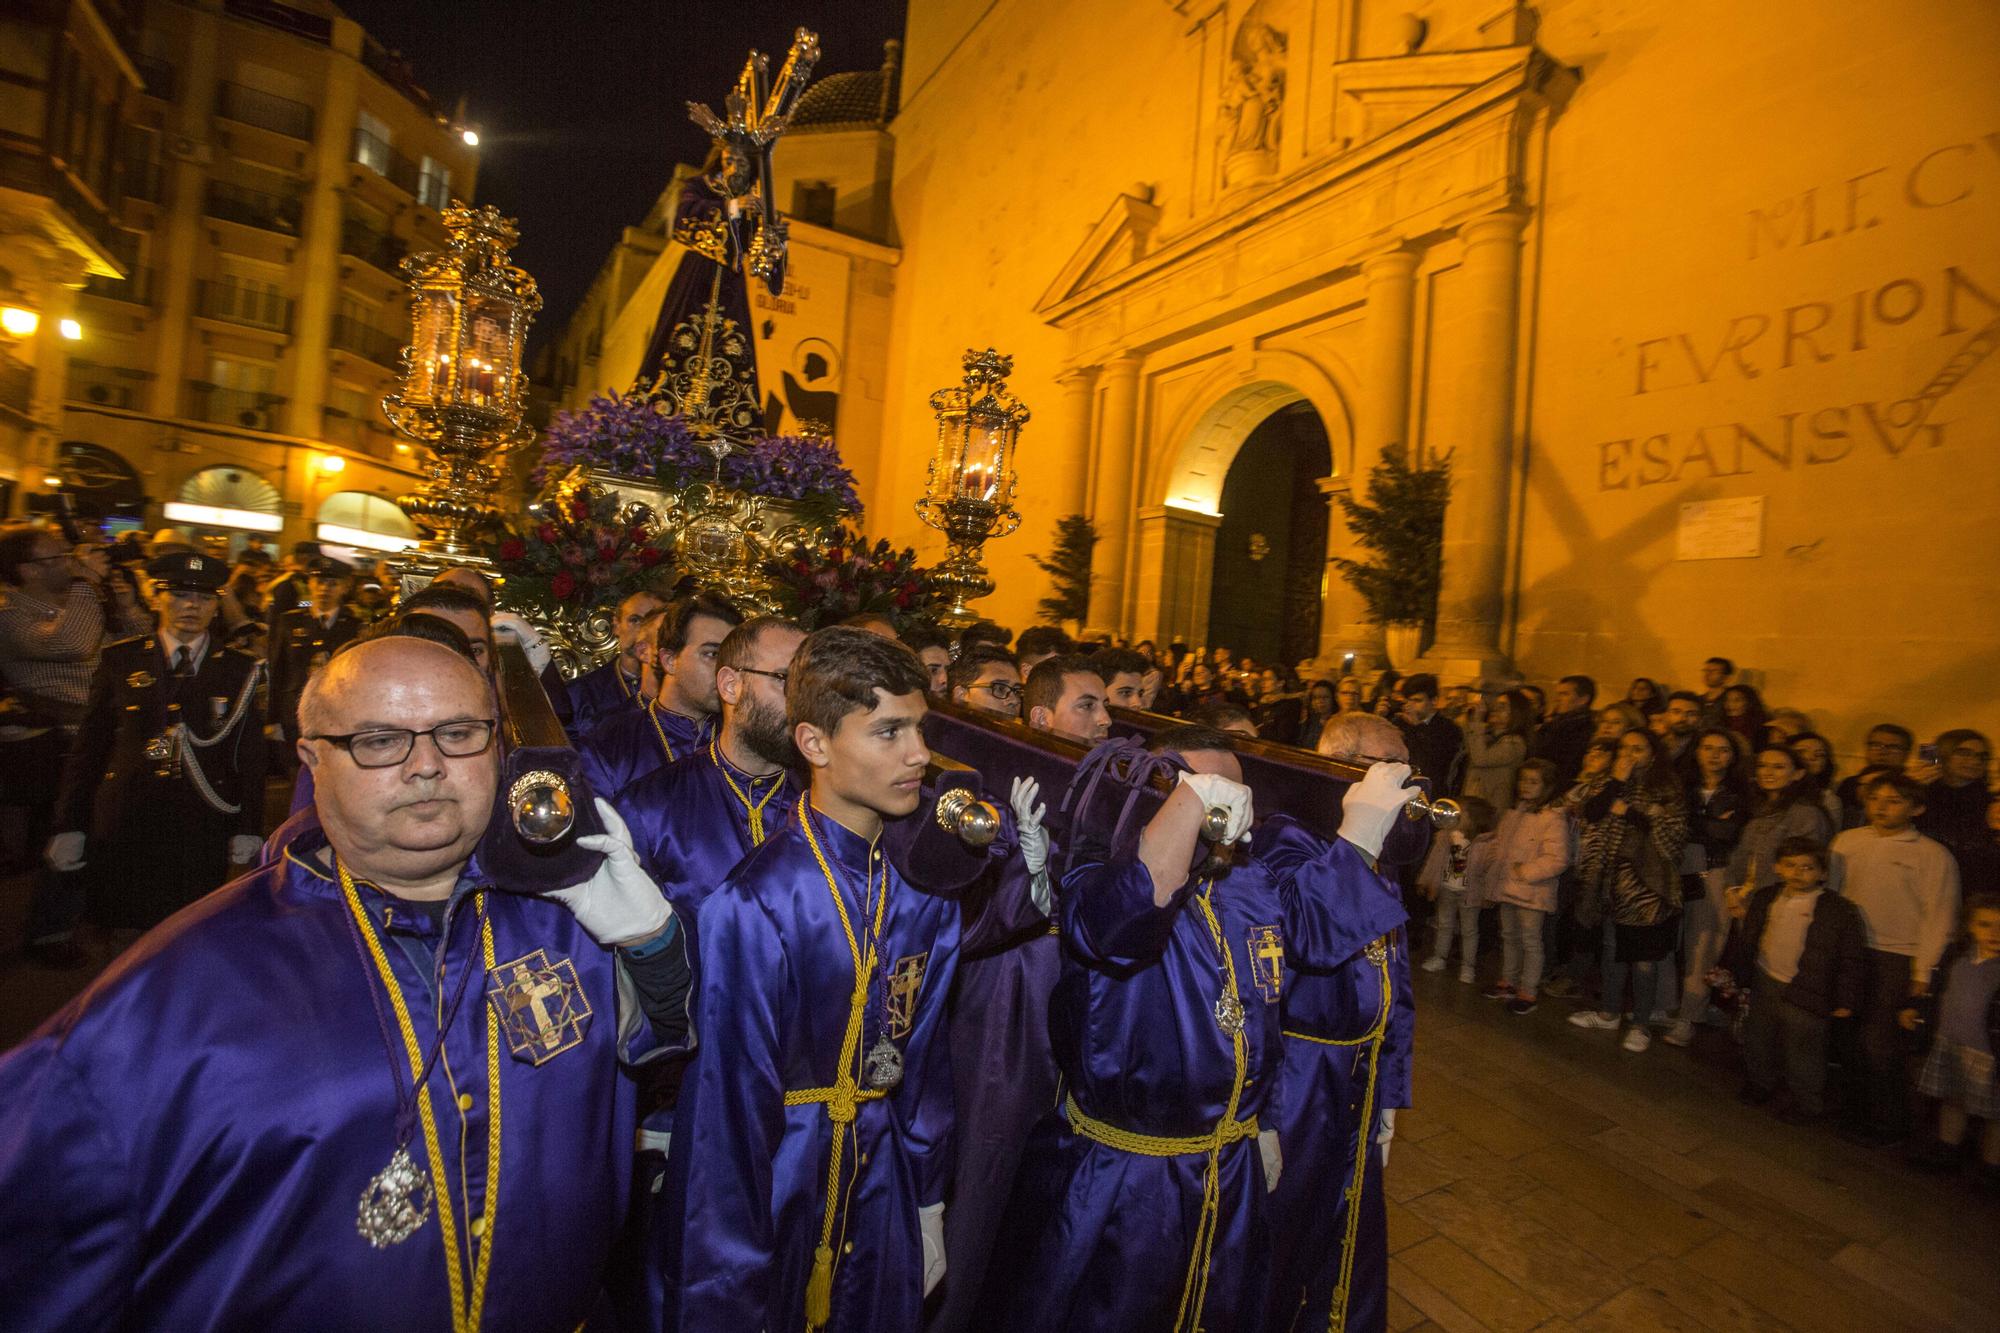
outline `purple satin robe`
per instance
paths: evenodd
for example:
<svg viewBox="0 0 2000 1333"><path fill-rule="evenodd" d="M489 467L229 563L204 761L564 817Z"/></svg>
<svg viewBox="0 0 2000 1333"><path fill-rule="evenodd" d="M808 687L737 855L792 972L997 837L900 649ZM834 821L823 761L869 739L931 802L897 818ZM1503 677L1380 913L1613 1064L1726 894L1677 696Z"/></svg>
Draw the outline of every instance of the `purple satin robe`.
<svg viewBox="0 0 2000 1333"><path fill-rule="evenodd" d="M573 743L578 744L606 722L627 712L637 712L641 707L636 687L623 677L616 658L567 682L566 690L571 714L566 726Z"/></svg>
<svg viewBox="0 0 2000 1333"><path fill-rule="evenodd" d="M1344 1328L1362 1333L1386 1328L1387 1252L1381 1152L1372 1147L1373 1123L1383 1108L1409 1106L1414 1013L1405 932L1406 915L1397 884L1369 867L1359 850L1342 840L1329 843L1288 820L1278 819L1259 827L1257 849L1287 897L1318 900L1335 907L1317 956L1339 960L1331 967L1287 957L1284 1073L1267 1122L1279 1131L1284 1167L1269 1203L1273 1240L1271 1294L1265 1327L1271 1331L1326 1328L1344 1268L1347 1274ZM1357 1165L1365 1162L1351 1256L1348 1252L1349 1204L1346 1193ZM1357 1043L1380 1019L1384 1030L1379 1043L1330 1045L1329 1041ZM1379 958L1370 958L1367 946L1386 936L1389 942ZM1385 978L1390 1002L1385 1020L1382 1009Z"/></svg>
<svg viewBox="0 0 2000 1333"><path fill-rule="evenodd" d="M702 1051L693 1063L682 1098L693 1097L692 1123L672 1148L688 1172L678 1327L691 1332L803 1328L806 1288L821 1231L833 1128L824 1104L785 1105L785 1093L833 1086L854 985L853 962L829 886L808 845L797 813L811 804L803 797L768 840L740 864L700 910ZM913 887L891 868L876 983L869 990L857 1060L888 1030L903 1056L903 1080L887 1097L860 1102L845 1135L829 1327L838 1333L916 1329L922 1300L922 1255L918 1209L944 1199L953 1118L944 1004L958 959L959 905ZM879 847L817 814L809 814L862 949L869 928L864 883L885 873ZM899 996L895 1031L887 1023L888 974L920 978Z"/></svg>
<svg viewBox="0 0 2000 1333"><path fill-rule="evenodd" d="M593 794L615 800L628 785L668 764L695 753L712 736L712 719L694 720L657 704L622 714L614 714L587 735L578 747L580 769Z"/></svg>
<svg viewBox="0 0 2000 1333"><path fill-rule="evenodd" d="M356 951L340 886L318 859L324 838L308 829L282 858L209 895L142 939L87 991L0 1062L0 1324L27 1329L204 1329L447 1328L451 1325L444 1240L437 1208L411 1238L378 1250L356 1233L358 1199L395 1150L396 1096L389 1060L409 1071L392 1015L387 1049L375 1012L382 981ZM550 965L567 959L592 1011L579 1041L536 1066L500 1047L502 1155L483 1328L531 1333L577 1327L598 1302L607 1257L626 1204L634 1113L632 1088L619 1063L659 1053L641 1016L621 1033L614 960L553 900L485 892L499 965L542 952ZM487 981L470 893L454 902L444 954L445 993L474 966L428 1083L462 1235L484 1206L487 1129L494 1095L486 1074ZM426 980L405 944L426 955L439 936L423 916L361 886L421 1046L437 1033ZM420 1130L409 1147L421 1171L428 1162Z"/></svg>

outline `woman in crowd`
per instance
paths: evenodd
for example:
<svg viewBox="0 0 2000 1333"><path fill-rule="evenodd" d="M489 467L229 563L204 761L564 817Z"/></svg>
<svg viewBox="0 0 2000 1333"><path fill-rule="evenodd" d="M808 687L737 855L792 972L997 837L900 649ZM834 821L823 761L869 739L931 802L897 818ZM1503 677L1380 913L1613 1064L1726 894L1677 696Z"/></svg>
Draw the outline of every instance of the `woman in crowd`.
<svg viewBox="0 0 2000 1333"><path fill-rule="evenodd" d="M1324 727L1339 710L1338 694L1333 682L1322 679L1313 681L1306 691L1304 714L1290 742L1309 751L1316 748L1319 736Z"/></svg>
<svg viewBox="0 0 2000 1333"><path fill-rule="evenodd" d="M1395 689L1402 676L1394 669L1384 668L1374 681L1369 694L1367 704L1369 710L1379 716L1394 717L1397 710Z"/></svg>
<svg viewBox="0 0 2000 1333"><path fill-rule="evenodd" d="M1652 678L1638 677L1632 681L1624 701L1635 708L1644 716L1648 718L1663 711L1665 706L1665 696L1660 686Z"/></svg>
<svg viewBox="0 0 2000 1333"><path fill-rule="evenodd" d="M1365 700L1365 690L1359 678L1350 674L1342 677L1335 685L1334 690L1339 712L1346 713L1367 711Z"/></svg>
<svg viewBox="0 0 2000 1333"><path fill-rule="evenodd" d="M1806 771L1795 752L1787 746L1769 745L1756 752L1753 773L1754 790L1748 819L1728 863L1727 886L1755 890L1778 882L1774 850L1789 837L1809 837L1826 846L1832 835L1834 825L1806 783Z"/></svg>
<svg viewBox="0 0 2000 1333"><path fill-rule="evenodd" d="M1643 729L1628 731L1619 741L1610 772L1583 803L1578 857L1579 885L1578 919L1588 927L1602 921L1602 993L1597 1011L1581 1010L1569 1019L1578 1027L1617 1031L1629 969L1634 1020L1622 1043L1628 1052L1644 1052L1652 1041L1647 1025L1659 1000L1659 963L1675 950L1681 903L1680 868L1686 831L1683 795L1657 739Z"/></svg>
<svg viewBox="0 0 2000 1333"><path fill-rule="evenodd" d="M1487 703L1482 696L1474 698L1462 726L1465 736L1467 766L1462 786L1464 795L1481 797L1497 810L1508 810L1515 798L1515 775L1526 755L1530 722L1528 701L1517 691L1507 691Z"/></svg>
<svg viewBox="0 0 2000 1333"><path fill-rule="evenodd" d="M1814 797L1828 816L1831 828L1837 832L1843 825L1843 811L1836 791L1838 776L1831 744L1825 737L1807 729L1792 737L1789 744L1805 770L1805 780Z"/></svg>
<svg viewBox="0 0 2000 1333"><path fill-rule="evenodd" d="M1646 729L1646 717L1635 707L1628 703L1621 702L1608 705L1596 712L1593 740L1603 740L1616 741L1629 731Z"/></svg>
<svg viewBox="0 0 2000 1333"><path fill-rule="evenodd" d="M1743 684L1734 684L1725 688L1722 694L1723 725L1737 734L1749 745L1760 745L1763 738L1763 730L1768 721L1768 714L1756 688Z"/></svg>
<svg viewBox="0 0 2000 1333"><path fill-rule="evenodd" d="M1720 958L1729 932L1727 865L1749 817L1750 790L1741 751L1733 732L1709 727L1696 736L1692 768L1684 791L1689 831L1682 862L1684 902L1682 934L1683 969L1681 1000L1676 1022L1663 1038L1671 1045L1687 1046L1708 1004L1708 975Z"/></svg>

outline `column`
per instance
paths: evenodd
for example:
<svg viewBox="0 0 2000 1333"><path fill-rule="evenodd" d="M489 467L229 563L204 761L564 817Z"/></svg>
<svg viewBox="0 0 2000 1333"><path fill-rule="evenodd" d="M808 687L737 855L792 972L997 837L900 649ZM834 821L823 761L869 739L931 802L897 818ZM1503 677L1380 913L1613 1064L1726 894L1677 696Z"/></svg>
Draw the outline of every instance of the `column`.
<svg viewBox="0 0 2000 1333"><path fill-rule="evenodd" d="M1149 639L1164 647L1177 637L1196 646L1204 644L1208 635L1215 541L1222 518L1169 505L1142 509L1137 513L1135 594L1131 633L1134 641Z"/></svg>
<svg viewBox="0 0 2000 1333"><path fill-rule="evenodd" d="M220 15L198 5L178 8L175 20L187 25L186 59L176 73L176 98L164 136L169 149L166 162L168 201L152 251L157 308L152 323L156 338L153 380L147 406L153 415L169 418L187 417L191 410L186 381L208 375L205 364L191 371L187 363L191 346L200 346L192 326L198 253L204 233L205 188L210 168L202 159L214 156L210 114L215 105ZM177 140L186 143L188 151L171 151Z"/></svg>
<svg viewBox="0 0 2000 1333"><path fill-rule="evenodd" d="M1365 477L1387 444L1408 442L1413 345L1414 277L1420 256L1414 251L1400 244L1366 258L1361 265L1365 299L1363 379L1357 401L1353 474L1322 487L1328 497L1328 565L1319 657L1321 670L1337 671L1351 652L1357 669L1368 670L1384 662L1382 627L1369 622L1366 604L1331 563L1335 557L1358 559L1363 555L1334 497L1337 491L1365 490Z"/></svg>
<svg viewBox="0 0 2000 1333"><path fill-rule="evenodd" d="M1090 513L1089 498L1095 399L1100 366L1090 365L1068 369L1055 377L1063 395L1063 451L1071 473L1063 478L1057 493L1058 517Z"/></svg>
<svg viewBox="0 0 2000 1333"><path fill-rule="evenodd" d="M1514 457L1513 435L1520 241L1526 218L1522 211L1506 209L1462 225L1461 286L1465 293L1466 348L1456 386L1461 407L1451 473L1452 494L1446 514L1436 640L1425 660L1437 670L1462 680L1505 673L1511 666L1499 647Z"/></svg>
<svg viewBox="0 0 2000 1333"><path fill-rule="evenodd" d="M293 319L286 366L287 433L308 439L324 439L323 411L329 375L331 322L337 310L341 287L341 237L349 155L358 114L361 30L350 22L338 21L334 27L335 56L326 62L327 78L316 112L313 178L306 197L300 245L292 273Z"/></svg>
<svg viewBox="0 0 2000 1333"><path fill-rule="evenodd" d="M1125 570L1135 504L1133 477L1136 442L1140 357L1127 355L1115 358L1103 367L1104 406L1094 452L1096 481L1092 517L1097 536L1092 565L1090 609L1085 628L1122 632Z"/></svg>

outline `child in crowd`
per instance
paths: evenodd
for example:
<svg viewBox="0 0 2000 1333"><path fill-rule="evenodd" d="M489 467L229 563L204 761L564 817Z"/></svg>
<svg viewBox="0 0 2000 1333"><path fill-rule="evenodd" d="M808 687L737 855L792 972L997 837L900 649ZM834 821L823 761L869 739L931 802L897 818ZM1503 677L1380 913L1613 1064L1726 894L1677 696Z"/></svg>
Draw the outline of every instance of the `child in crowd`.
<svg viewBox="0 0 2000 1333"><path fill-rule="evenodd" d="M1955 1161L1973 1119L1984 1121L1979 1141L1980 1176L1989 1187L2000 1187L2000 1084L1996 1083L1995 1054L2000 1048L2000 894L1984 892L1967 899L1964 937L1942 960L1931 991L1938 996L1932 1046L1920 1076L1919 1092L1939 1102L1936 1141L1916 1155L1921 1164L1944 1167ZM1914 1031L1919 1025L1919 1010L1912 1005L1898 1016L1903 1028Z"/></svg>
<svg viewBox="0 0 2000 1333"><path fill-rule="evenodd" d="M1469 796L1461 802L1463 812L1459 825L1444 837L1435 839L1418 877L1419 890L1436 901L1432 956L1421 965L1426 972L1439 972L1446 968L1455 932L1462 938L1458 980L1469 985L1474 981L1479 932L1479 912L1488 902L1469 881L1469 871L1474 871L1475 843L1493 828L1494 811L1489 802Z"/></svg>
<svg viewBox="0 0 2000 1333"><path fill-rule="evenodd" d="M1548 760L1530 759L1517 772L1514 803L1501 820L1483 867L1485 896L1499 904L1503 944L1502 978L1483 994L1508 1002L1511 1013L1522 1015L1534 1011L1543 965L1543 920L1557 905L1558 879L1570 861L1570 832L1565 814L1550 806L1557 793L1557 770Z"/></svg>
<svg viewBox="0 0 2000 1333"><path fill-rule="evenodd" d="M1822 1113L1831 1020L1851 1018L1864 1002L1869 974L1863 918L1850 901L1826 891L1827 855L1817 839L1796 835L1777 845L1774 859L1777 882L1749 893L1731 891L1730 910L1743 924L1733 943L1731 971L1750 985L1750 1007L1744 1030L1745 1084L1740 1097L1753 1105L1770 1101L1782 1080L1791 1097L1780 1117L1794 1122L1817 1119Z"/></svg>

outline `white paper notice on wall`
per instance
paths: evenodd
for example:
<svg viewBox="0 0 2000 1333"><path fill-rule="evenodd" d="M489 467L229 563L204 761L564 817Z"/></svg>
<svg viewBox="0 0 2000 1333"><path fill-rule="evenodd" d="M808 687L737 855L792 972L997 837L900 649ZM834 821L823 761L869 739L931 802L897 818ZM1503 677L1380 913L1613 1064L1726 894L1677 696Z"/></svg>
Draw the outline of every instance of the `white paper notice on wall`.
<svg viewBox="0 0 2000 1333"><path fill-rule="evenodd" d="M1752 496L1682 503L1680 510L1676 558L1680 560L1755 558L1761 555L1764 496Z"/></svg>

